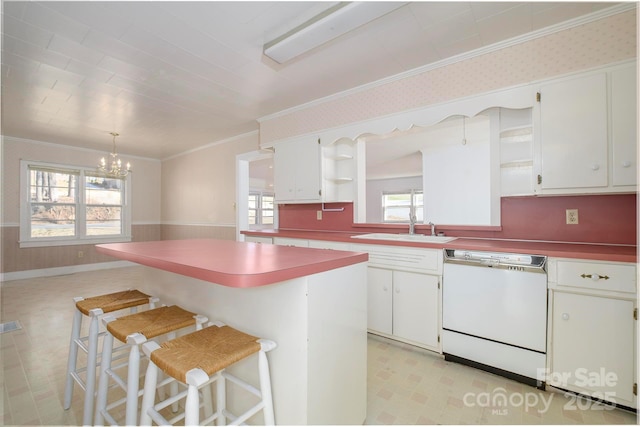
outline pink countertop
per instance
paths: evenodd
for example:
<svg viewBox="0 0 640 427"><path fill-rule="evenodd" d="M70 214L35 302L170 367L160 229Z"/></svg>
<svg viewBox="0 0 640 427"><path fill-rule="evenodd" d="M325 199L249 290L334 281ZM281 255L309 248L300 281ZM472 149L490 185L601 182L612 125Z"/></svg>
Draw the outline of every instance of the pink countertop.
<svg viewBox="0 0 640 427"><path fill-rule="evenodd" d="M242 288L261 286L301 277L367 261L369 256L364 253L316 249L303 249L292 247L209 239L191 239L142 242L103 244L96 246L98 252L143 265L226 286Z"/></svg>
<svg viewBox="0 0 640 427"><path fill-rule="evenodd" d="M313 240L324 240L363 244L381 244L395 246L480 250L502 252L527 253L555 257L585 259L622 262L637 262L637 246L595 244L512 240L487 239L471 238L458 238L450 242L437 244L427 243L364 239L356 239L350 238L356 233L342 232L312 231L298 230L253 230L241 232L246 235L270 237L283 237Z"/></svg>

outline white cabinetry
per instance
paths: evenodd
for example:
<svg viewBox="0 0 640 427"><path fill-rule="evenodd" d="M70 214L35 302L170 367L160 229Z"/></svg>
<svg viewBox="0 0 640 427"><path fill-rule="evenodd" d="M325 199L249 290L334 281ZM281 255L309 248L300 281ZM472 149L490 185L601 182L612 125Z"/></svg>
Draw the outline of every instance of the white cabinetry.
<svg viewBox="0 0 640 427"><path fill-rule="evenodd" d="M592 75L578 77L547 84L541 87L540 123L541 141L541 189L567 189L589 187L607 187L607 77L604 72Z"/></svg>
<svg viewBox="0 0 640 427"><path fill-rule="evenodd" d="M352 245L353 251L369 252L368 283L368 328L370 332L436 351L441 352L440 339L441 297L440 288L442 269L442 252L434 249L419 249L372 245Z"/></svg>
<svg viewBox="0 0 640 427"><path fill-rule="evenodd" d="M534 130L538 153L535 163L537 183L534 192L544 194L569 194L592 193L629 192L637 190L637 139L636 134L637 114L636 69L635 64L626 64L600 71L587 73L546 83L540 86L538 107L539 115Z"/></svg>
<svg viewBox="0 0 640 427"><path fill-rule="evenodd" d="M256 236L245 235L245 242L263 243L268 244L272 244L274 239L270 237Z"/></svg>
<svg viewBox="0 0 640 427"><path fill-rule="evenodd" d="M321 190L320 175L320 148L319 141L315 138L306 138L304 139L284 142L276 145L274 156L274 180L275 200L279 203L310 203L320 201Z"/></svg>
<svg viewBox="0 0 640 427"><path fill-rule="evenodd" d="M277 245L289 246L300 247L309 247L309 241L304 239L289 238L281 237L274 237L273 239L273 243Z"/></svg>
<svg viewBox="0 0 640 427"><path fill-rule="evenodd" d="M328 249L348 251L350 250L350 244L351 243L320 240L309 240L308 243L310 248L324 249Z"/></svg>
<svg viewBox="0 0 640 427"><path fill-rule="evenodd" d="M628 66L611 72L611 97L612 159L612 186L637 186L637 131L636 127L637 117L637 84L636 65Z"/></svg>
<svg viewBox="0 0 640 427"><path fill-rule="evenodd" d="M439 296L439 277L418 273L369 267L368 272L368 328L373 332L377 332L433 349L438 349L439 325L437 314L439 310L438 306Z"/></svg>
<svg viewBox="0 0 640 427"><path fill-rule="evenodd" d="M322 145L319 138L307 137L297 140L282 142L275 145L274 164L274 177L275 197L276 203L305 203L353 201L355 168L354 151L354 144L352 140L344 138L327 145Z"/></svg>
<svg viewBox="0 0 640 427"><path fill-rule="evenodd" d="M636 407L634 391L637 366L635 342L637 320L636 293L636 266L632 264L556 259L549 259L550 310L549 353L549 372L546 380L550 385L629 407Z"/></svg>

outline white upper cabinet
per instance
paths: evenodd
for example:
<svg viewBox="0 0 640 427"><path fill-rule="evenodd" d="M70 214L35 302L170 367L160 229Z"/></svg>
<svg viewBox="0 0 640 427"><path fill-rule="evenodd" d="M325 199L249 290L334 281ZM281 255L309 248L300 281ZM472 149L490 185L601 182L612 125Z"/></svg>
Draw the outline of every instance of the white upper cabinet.
<svg viewBox="0 0 640 427"><path fill-rule="evenodd" d="M535 194L572 194L630 192L637 190L637 114L636 65L632 63L609 68L603 71L586 73L575 77L556 80L540 86L539 118L534 126L538 154L535 162L537 182L535 186Z"/></svg>
<svg viewBox="0 0 640 427"><path fill-rule="evenodd" d="M275 200L279 203L311 203L321 201L321 180L320 169L321 161L319 139L311 137L298 140L284 142L276 145L274 156L274 180Z"/></svg>
<svg viewBox="0 0 640 427"><path fill-rule="evenodd" d="M637 185L637 132L636 128L637 112L637 88L636 65L632 65L611 72L611 113L612 147L612 186L622 186Z"/></svg>
<svg viewBox="0 0 640 427"><path fill-rule="evenodd" d="M330 144L323 145L318 137L306 137L299 139L282 142L275 145L274 162L274 177L275 197L276 203L308 203L353 201L354 169L354 142L349 139L341 139Z"/></svg>
<svg viewBox="0 0 640 427"><path fill-rule="evenodd" d="M549 189L575 189L599 187L606 187L608 183L607 169L608 163L607 97L607 77L605 72L591 75L554 82L541 87L540 114L541 169L539 182L543 191Z"/></svg>

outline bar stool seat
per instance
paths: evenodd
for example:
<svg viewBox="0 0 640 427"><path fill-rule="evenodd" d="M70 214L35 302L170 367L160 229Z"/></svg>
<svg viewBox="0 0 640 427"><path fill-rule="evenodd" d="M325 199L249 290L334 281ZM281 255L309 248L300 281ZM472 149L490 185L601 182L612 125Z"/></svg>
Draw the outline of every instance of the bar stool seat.
<svg viewBox="0 0 640 427"><path fill-rule="evenodd" d="M91 424L93 417L96 375L96 369L99 364L97 358L99 337L104 336L105 332L100 332L98 320L103 314L117 311L129 308L132 313L136 313L138 307L149 304L150 309L154 307L158 299L137 290L127 290L88 298L80 297L74 298L75 310L70 342L64 400L64 409L70 409L74 385L76 381L85 392L84 400L83 425ZM87 362L85 368L78 368L77 363L78 350L80 347L87 355ZM83 315L90 317L90 322L88 335L80 337ZM83 380L81 374L85 371L85 379Z"/></svg>
<svg viewBox="0 0 640 427"><path fill-rule="evenodd" d="M105 418L112 424L116 424L116 420L109 414L109 410L121 404L126 402L126 425L137 425L138 398L142 393L138 386L139 380L140 355L139 346L148 340L165 335L170 339L175 338L176 332L195 325L197 329L202 329L202 325L208 320L206 317L193 313L174 305L156 308L146 311L117 318L106 316L102 319L108 332L103 343L102 360L96 407L95 424L101 426ZM130 347L128 362L117 366L112 366L112 355L114 338ZM126 397L107 406L107 396L110 378L126 392ZM115 370L128 365L126 382L117 374Z"/></svg>
<svg viewBox="0 0 640 427"><path fill-rule="evenodd" d="M232 421L230 425L241 424L260 411L263 411L265 425L271 425L275 423L268 362L266 354L277 346L273 341L258 338L237 330L222 323L216 322L201 330L161 344L150 342L143 344L143 350L150 358L146 376L141 410L140 425L150 425L152 420L161 425L173 424L183 418L186 425L200 425L200 407L204 405L204 425L216 420L218 425L225 425L227 417ZM229 412L226 407L226 387L225 383L227 379L258 397L260 401L254 406L242 414L237 416ZM260 389L227 372L226 368L250 356L258 352L258 362ZM187 390L165 401L154 405L157 378L159 370L187 386ZM185 413L170 420L165 419L159 412L175 401L186 396ZM209 385L216 381L216 407L214 413L210 403L205 400L211 395ZM199 390L202 390L204 403L200 403Z"/></svg>

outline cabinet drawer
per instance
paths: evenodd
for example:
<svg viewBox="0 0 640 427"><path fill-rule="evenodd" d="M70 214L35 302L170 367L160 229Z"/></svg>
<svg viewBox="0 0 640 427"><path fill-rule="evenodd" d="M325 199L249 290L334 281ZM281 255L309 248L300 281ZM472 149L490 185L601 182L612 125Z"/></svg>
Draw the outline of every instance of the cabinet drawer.
<svg viewBox="0 0 640 427"><path fill-rule="evenodd" d="M564 286L611 291L634 293L636 292L636 269L635 265L592 262L557 261L557 284L560 288Z"/></svg>
<svg viewBox="0 0 640 427"><path fill-rule="evenodd" d="M274 237L273 242L274 244L279 245L285 246L304 247L309 247L309 243L308 240L292 238L278 237Z"/></svg>
<svg viewBox="0 0 640 427"><path fill-rule="evenodd" d="M440 273L442 269L442 251L435 249L418 249L386 246L380 245L352 245L351 249L355 251L367 252L369 255L369 266L375 266L419 272L432 272Z"/></svg>
<svg viewBox="0 0 640 427"><path fill-rule="evenodd" d="M329 241L309 240L309 248L326 249L338 250L349 251L350 249L350 243Z"/></svg>

